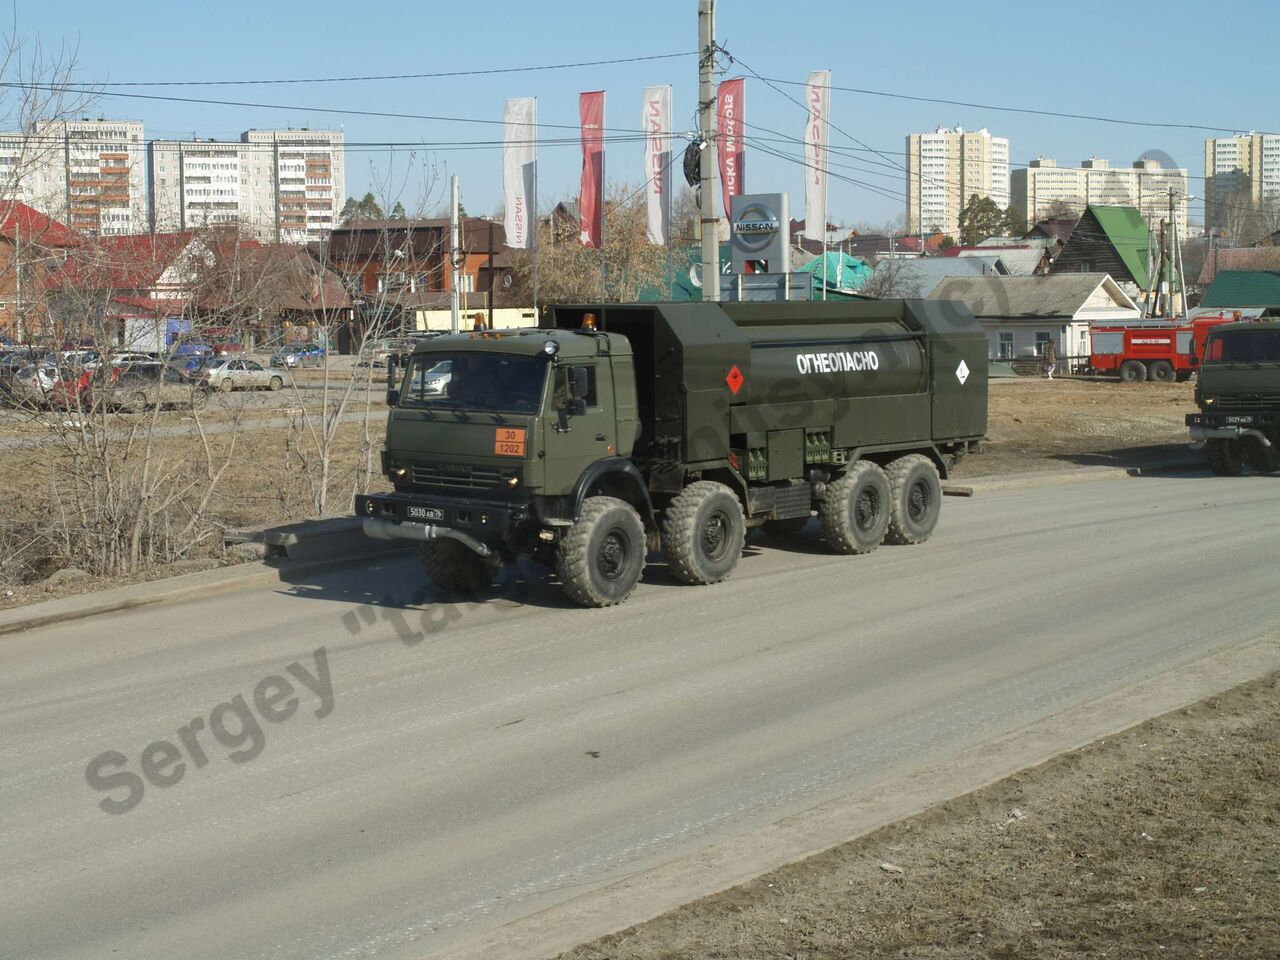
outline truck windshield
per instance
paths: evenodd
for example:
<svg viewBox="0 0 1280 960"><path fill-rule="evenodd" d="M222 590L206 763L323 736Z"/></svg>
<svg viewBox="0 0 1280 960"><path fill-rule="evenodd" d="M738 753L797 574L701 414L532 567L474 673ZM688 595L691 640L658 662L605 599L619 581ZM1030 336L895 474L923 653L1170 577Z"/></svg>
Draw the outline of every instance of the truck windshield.
<svg viewBox="0 0 1280 960"><path fill-rule="evenodd" d="M540 406L548 363L537 357L491 353L433 353L414 355L409 366L401 395L401 405L407 407L455 407L523 413L535 413Z"/></svg>
<svg viewBox="0 0 1280 960"><path fill-rule="evenodd" d="M1237 363L1280 362L1280 330L1267 330L1247 331L1239 330L1217 334L1211 337L1206 348L1205 363Z"/></svg>

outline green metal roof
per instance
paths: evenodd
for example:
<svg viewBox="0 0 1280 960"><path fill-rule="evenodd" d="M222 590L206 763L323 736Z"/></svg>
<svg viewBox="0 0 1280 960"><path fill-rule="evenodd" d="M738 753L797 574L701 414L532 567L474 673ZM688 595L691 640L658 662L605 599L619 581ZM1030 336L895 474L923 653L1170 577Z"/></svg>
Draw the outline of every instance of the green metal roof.
<svg viewBox="0 0 1280 960"><path fill-rule="evenodd" d="M1126 206L1090 206L1086 209L1092 213L1138 284L1145 289L1149 282L1148 263L1148 250L1150 245L1149 230L1137 208Z"/></svg>
<svg viewBox="0 0 1280 960"><path fill-rule="evenodd" d="M829 292L852 292L861 288L874 272L864 259L837 251L829 251L823 255L815 257L797 270L809 273L813 276L815 298L821 298L821 291L825 276L825 284Z"/></svg>
<svg viewBox="0 0 1280 960"><path fill-rule="evenodd" d="M1280 271L1218 270L1213 282L1203 296L1201 307L1224 308L1280 306Z"/></svg>

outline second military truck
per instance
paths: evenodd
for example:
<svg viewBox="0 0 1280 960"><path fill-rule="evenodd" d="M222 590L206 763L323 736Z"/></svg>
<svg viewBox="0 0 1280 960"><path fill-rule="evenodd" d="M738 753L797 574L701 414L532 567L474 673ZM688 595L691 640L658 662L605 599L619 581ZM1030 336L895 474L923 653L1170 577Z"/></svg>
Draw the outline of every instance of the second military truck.
<svg viewBox="0 0 1280 960"><path fill-rule="evenodd" d="M987 338L964 307L946 302L880 301L861 303L713 303L565 306L550 308L540 329L448 335L419 343L401 376L389 378L389 418L382 466L394 492L356 497L355 508L369 537L418 540L426 573L442 589L471 592L489 583L498 565L528 555L553 567L568 597L585 606L615 605L631 595L651 550L660 549L673 576L688 584L708 584L728 578L738 562L749 527L794 534L817 513L825 541L838 553L865 554L884 542L910 545L929 538L941 508L940 477L985 434L987 415Z"/></svg>

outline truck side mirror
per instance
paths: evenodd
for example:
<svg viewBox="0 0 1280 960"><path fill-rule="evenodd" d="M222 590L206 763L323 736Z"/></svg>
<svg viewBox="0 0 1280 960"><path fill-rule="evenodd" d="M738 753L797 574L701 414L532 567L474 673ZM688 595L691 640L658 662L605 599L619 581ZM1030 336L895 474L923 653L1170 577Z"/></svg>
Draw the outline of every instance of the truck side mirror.
<svg viewBox="0 0 1280 960"><path fill-rule="evenodd" d="M576 400L585 400L589 392L589 378L587 369L582 367L572 367L569 372L569 380L570 396ZM585 413L585 402L583 405Z"/></svg>
<svg viewBox="0 0 1280 960"><path fill-rule="evenodd" d="M580 416L585 415L587 411L587 407L585 399L578 397L573 397L568 402L565 409L567 414L573 416Z"/></svg>
<svg viewBox="0 0 1280 960"><path fill-rule="evenodd" d="M386 402L389 407L393 407L397 405L399 400L399 391L396 386L396 378L398 363L398 357L393 354L388 356L387 361Z"/></svg>

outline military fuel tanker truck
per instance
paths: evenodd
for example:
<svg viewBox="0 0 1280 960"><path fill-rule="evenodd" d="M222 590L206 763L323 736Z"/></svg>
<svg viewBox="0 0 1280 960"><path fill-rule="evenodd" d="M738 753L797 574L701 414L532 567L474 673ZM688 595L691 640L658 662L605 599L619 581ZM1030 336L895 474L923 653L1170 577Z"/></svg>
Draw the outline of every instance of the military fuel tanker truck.
<svg viewBox="0 0 1280 960"><path fill-rule="evenodd" d="M933 532L941 506L940 480L985 434L987 415L987 338L963 306L946 302L881 301L860 303L713 303L562 306L550 309L538 329L446 335L418 344L403 371L388 373L389 419L381 466L394 492L357 496L354 507L369 537L419 541L425 572L440 588L472 592L489 582L499 564L529 555L553 568L570 599L588 607L617 604L631 595L651 550L661 550L671 575L688 584L708 584L728 578L740 559L748 529L759 526L783 535L796 533L816 512L824 540L838 553L866 554L882 543L919 544Z"/></svg>
<svg viewBox="0 0 1280 960"><path fill-rule="evenodd" d="M1185 416L1193 443L1203 443L1211 470L1219 476L1238 476L1247 463L1260 473L1280 470L1280 319L1223 324L1210 331L1199 366L1195 398L1201 412Z"/></svg>

